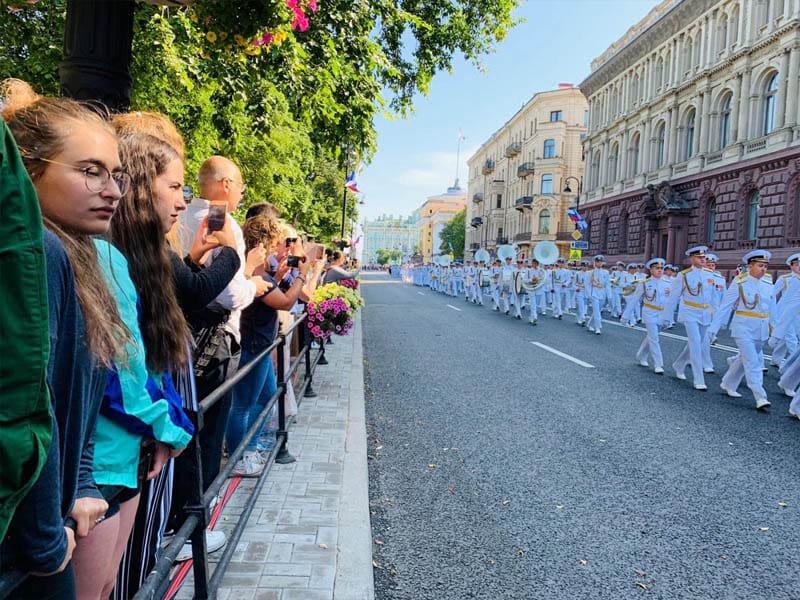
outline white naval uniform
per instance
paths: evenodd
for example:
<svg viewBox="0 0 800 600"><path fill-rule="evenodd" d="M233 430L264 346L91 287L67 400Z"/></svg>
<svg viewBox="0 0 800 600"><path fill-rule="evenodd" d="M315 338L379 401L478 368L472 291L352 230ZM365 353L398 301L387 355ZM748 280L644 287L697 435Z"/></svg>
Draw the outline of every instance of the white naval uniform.
<svg viewBox="0 0 800 600"><path fill-rule="evenodd" d="M501 275L500 281L501 289L501 297L503 304L503 311L506 313L510 312L509 300L513 294L513 280L516 269L513 265L504 265L500 267Z"/></svg>
<svg viewBox="0 0 800 600"><path fill-rule="evenodd" d="M719 308L726 291L726 282L724 276L717 271L705 268L714 277L714 292L712 296L712 318ZM711 355L711 345L714 340L709 334L703 345L703 368L706 373L712 373L714 370L713 361Z"/></svg>
<svg viewBox="0 0 800 600"><path fill-rule="evenodd" d="M800 285L788 287L781 299L778 318L773 331L773 339L780 341L793 330L797 328L800 321ZM791 407L795 413L800 412L800 389L800 347L798 347L786 357L780 369L781 377L778 384L784 391L796 392Z"/></svg>
<svg viewBox="0 0 800 600"><path fill-rule="evenodd" d="M491 281L491 268L485 265L483 268L479 267L476 270L476 274L474 284L475 288L476 300L482 307L484 304L484 294L485 290L490 288L484 288L480 286L481 278Z"/></svg>
<svg viewBox="0 0 800 600"><path fill-rule="evenodd" d="M776 344L773 344L772 363L777 366L781 366L786 357L793 354L798 347L798 335L800 332L800 318L790 320L782 337L778 339ZM778 281L775 289L776 297L779 292L781 297L776 306L777 312L777 317L781 318L787 305L800 288L800 274L792 272L782 276Z"/></svg>
<svg viewBox="0 0 800 600"><path fill-rule="evenodd" d="M600 268L593 268L584 273L584 283L588 297L591 301L592 313L589 324L590 330L598 332L602 330L602 306L607 299L610 292L610 276L607 270Z"/></svg>
<svg viewBox="0 0 800 600"><path fill-rule="evenodd" d="M570 270L565 267L562 267L555 270L555 286L556 294L558 298L557 302L558 310L558 316L562 316L564 311L568 309L570 304L570 290L572 283L572 275Z"/></svg>
<svg viewBox="0 0 800 600"><path fill-rule="evenodd" d="M585 271L578 271L575 275L574 282L575 288L576 310L576 323L583 325L587 318L587 305L586 282Z"/></svg>
<svg viewBox="0 0 800 600"><path fill-rule="evenodd" d="M707 342L707 334L712 318L711 312L714 289L714 277L704 268L691 267L680 272L671 284L670 300L666 310L669 314L678 303L678 321L684 324L688 341L682 352L674 362L673 367L678 375L684 375L687 366L691 364L694 386L705 386L703 367L703 344Z"/></svg>
<svg viewBox="0 0 800 600"><path fill-rule="evenodd" d="M545 284L543 284L533 292L531 299L531 320L537 320L539 313L545 314L546 312ZM532 281L537 278L544 278L547 276L547 272L543 269L541 267L537 268L532 267L529 271L530 280Z"/></svg>
<svg viewBox="0 0 800 600"><path fill-rule="evenodd" d="M621 288L623 271L616 270L610 273L611 282L610 285L611 297L610 301L612 314L615 318L621 316L623 311L622 306L622 293Z"/></svg>
<svg viewBox="0 0 800 600"><path fill-rule="evenodd" d="M501 278L501 273L502 267L493 266L491 267L492 281L491 293L494 310L500 311L500 290L502 285Z"/></svg>
<svg viewBox="0 0 800 600"><path fill-rule="evenodd" d="M635 356L641 365L648 366L648 358L652 359L654 369L663 370L663 356L660 346L659 329L667 325L668 321L665 311L671 292L671 283L661 278L650 277L637 283L634 292L628 297L631 299L622 315L622 321L632 326L636 323L634 309L642 300L642 320L647 332L646 336Z"/></svg>
<svg viewBox="0 0 800 600"><path fill-rule="evenodd" d="M775 319L775 302L772 284L752 277L748 274L743 274L735 279L728 288L719 309L715 315L711 327L712 334L716 334L728 321L733 310L733 315L729 328L739 350L739 355L731 362L727 371L723 377L722 383L727 389L735 392L744 376L749 387L758 401L766 401L767 394L763 386L763 347L770 335L770 329Z"/></svg>

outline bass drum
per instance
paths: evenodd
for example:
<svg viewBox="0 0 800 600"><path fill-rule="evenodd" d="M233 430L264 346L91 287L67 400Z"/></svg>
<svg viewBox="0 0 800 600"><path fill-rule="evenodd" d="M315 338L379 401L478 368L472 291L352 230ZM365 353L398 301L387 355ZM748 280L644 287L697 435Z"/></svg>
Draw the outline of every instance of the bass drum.
<svg viewBox="0 0 800 600"><path fill-rule="evenodd" d="M514 277L513 286L514 291L517 296L519 296L524 293L524 288L523 277L521 273L515 273Z"/></svg>
<svg viewBox="0 0 800 600"><path fill-rule="evenodd" d="M481 288L489 288L491 285L491 274L485 271L481 271L479 278L479 284Z"/></svg>

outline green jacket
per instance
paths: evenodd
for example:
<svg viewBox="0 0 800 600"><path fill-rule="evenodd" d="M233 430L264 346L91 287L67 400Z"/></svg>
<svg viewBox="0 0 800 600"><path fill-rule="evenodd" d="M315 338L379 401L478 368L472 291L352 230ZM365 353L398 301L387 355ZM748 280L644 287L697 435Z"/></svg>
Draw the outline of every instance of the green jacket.
<svg viewBox="0 0 800 600"><path fill-rule="evenodd" d="M0 541L3 539L15 510L37 479L47 457L53 430L49 395L46 381L49 350L49 323L46 272L42 236L42 220L37 195L23 164L14 140L6 125L2 123L0 130L0 277L2 281L0 288Z"/></svg>

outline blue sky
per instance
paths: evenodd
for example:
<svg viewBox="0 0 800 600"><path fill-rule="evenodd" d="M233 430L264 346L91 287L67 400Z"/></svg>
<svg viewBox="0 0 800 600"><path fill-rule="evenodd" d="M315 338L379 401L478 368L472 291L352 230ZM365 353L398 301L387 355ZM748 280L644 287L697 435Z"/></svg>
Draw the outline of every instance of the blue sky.
<svg viewBox="0 0 800 600"><path fill-rule="evenodd" d="M458 131L462 130L467 139L462 144L459 174L462 187L466 188L466 159L537 91L555 89L561 82L577 84L589 73L590 62L621 36L657 4L659 0L527 0L515 14L526 20L513 29L495 52L483 59L484 73L470 64L458 59L451 74L443 73L436 76L427 97L417 97L415 111L408 119L387 120L378 116L378 151L370 164L364 167L358 185L366 200L360 214L371 219L382 214L409 215L430 195L441 193L455 180Z"/></svg>

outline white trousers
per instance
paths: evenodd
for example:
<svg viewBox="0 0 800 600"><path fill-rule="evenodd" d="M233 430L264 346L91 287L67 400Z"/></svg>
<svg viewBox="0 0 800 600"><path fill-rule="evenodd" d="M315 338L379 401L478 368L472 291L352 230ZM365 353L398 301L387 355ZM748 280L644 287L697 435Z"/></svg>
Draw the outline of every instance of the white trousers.
<svg viewBox="0 0 800 600"><path fill-rule="evenodd" d="M707 338L708 325L701 325L695 321L688 321L684 323L686 330L688 341L683 350L673 364L675 371L679 373L683 373L688 365L691 365L694 383L694 385L705 385L703 370L703 345Z"/></svg>
<svg viewBox="0 0 800 600"><path fill-rule="evenodd" d="M663 368L663 355L660 347L659 330L657 322L645 320L644 324L646 329L646 335L637 352L636 357L639 362L651 360L654 368Z"/></svg>
<svg viewBox="0 0 800 600"><path fill-rule="evenodd" d="M576 322L583 323L586 319L587 305L585 292L581 290L576 292Z"/></svg>
<svg viewBox="0 0 800 600"><path fill-rule="evenodd" d="M603 303L606 298L598 298L593 295L591 297L592 313L589 326L595 330L600 331L602 327L602 316L601 312Z"/></svg>
<svg viewBox="0 0 800 600"><path fill-rule="evenodd" d="M722 383L728 388L735 391L739 386L743 378L756 398L767 399L767 394L763 386L763 340L756 340L749 338L733 338L739 350L739 354L729 365L728 369L722 379Z"/></svg>

